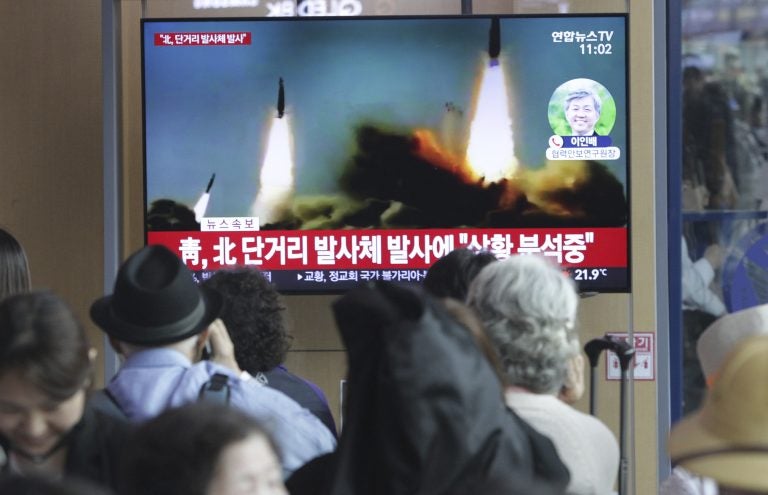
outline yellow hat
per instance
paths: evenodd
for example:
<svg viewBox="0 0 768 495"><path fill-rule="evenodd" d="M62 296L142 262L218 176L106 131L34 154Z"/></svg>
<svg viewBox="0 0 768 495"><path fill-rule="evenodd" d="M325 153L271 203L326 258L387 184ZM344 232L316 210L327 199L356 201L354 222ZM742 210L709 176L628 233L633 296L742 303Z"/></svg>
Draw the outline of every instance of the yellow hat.
<svg viewBox="0 0 768 495"><path fill-rule="evenodd" d="M739 342L751 336L764 334L768 334L768 304L755 306L723 316L715 321L702 333L697 342L697 353L702 370L709 386L713 384L727 356Z"/></svg>
<svg viewBox="0 0 768 495"><path fill-rule="evenodd" d="M701 409L683 419L672 428L668 449L673 462L693 472L713 479L723 486L751 490L768 490L768 334L748 338L736 346L727 357L723 366Z"/></svg>

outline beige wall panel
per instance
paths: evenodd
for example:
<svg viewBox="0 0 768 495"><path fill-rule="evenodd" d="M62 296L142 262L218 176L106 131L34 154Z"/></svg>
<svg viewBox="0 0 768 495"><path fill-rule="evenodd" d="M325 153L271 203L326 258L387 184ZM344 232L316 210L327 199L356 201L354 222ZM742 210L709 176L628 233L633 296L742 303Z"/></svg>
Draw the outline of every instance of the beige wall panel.
<svg viewBox="0 0 768 495"><path fill-rule="evenodd" d="M287 307L286 321L289 331L294 338L292 345L292 350L343 350L344 348L336 326L332 311L332 303L340 296L314 295L296 295L283 297Z"/></svg>
<svg viewBox="0 0 768 495"><path fill-rule="evenodd" d="M631 175L632 193L632 254L633 292L631 316L635 332L656 332L656 254L654 248L656 240L655 205L654 127L653 103L654 99L653 86L654 69L653 62L653 3L641 0L631 1L630 32L630 84L632 125L630 130L632 165ZM664 447L658 445L657 438L658 427L656 382L640 381L634 383L633 397L634 405L632 409L634 427L632 441L634 456L634 478L635 494L645 494L656 493L658 480L658 451Z"/></svg>
<svg viewBox="0 0 768 495"><path fill-rule="evenodd" d="M144 244L143 230L144 212L143 181L142 107L141 80L141 50L140 21L142 14L142 2L138 0L123 0L120 5L121 30L120 34L121 105L122 121L121 131L122 141L122 158L123 162L122 181L123 207L122 213L123 223L123 259Z"/></svg>
<svg viewBox="0 0 768 495"><path fill-rule="evenodd" d="M101 16L100 3L92 0L58 1L0 1L0 107L0 224L12 231L22 242L28 254L34 288L51 288L67 300L88 329L94 343L101 344L101 333L89 322L88 311L91 301L102 294L103 276L103 242Z"/></svg>
<svg viewBox="0 0 768 495"><path fill-rule="evenodd" d="M317 385L324 391L338 428L340 424L340 381L346 377L347 367L346 353L342 351L316 352L307 352L289 351L286 365L290 371L311 381Z"/></svg>

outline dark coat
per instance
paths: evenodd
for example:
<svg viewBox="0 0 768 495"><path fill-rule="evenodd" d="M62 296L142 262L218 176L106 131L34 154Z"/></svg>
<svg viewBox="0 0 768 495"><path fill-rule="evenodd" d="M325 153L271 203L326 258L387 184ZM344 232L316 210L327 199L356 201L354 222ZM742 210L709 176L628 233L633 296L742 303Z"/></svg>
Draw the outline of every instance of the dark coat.
<svg viewBox="0 0 768 495"><path fill-rule="evenodd" d="M283 365L266 372L248 370L256 379L268 386L282 392L310 411L337 437L337 432L335 423L326 398L321 389L312 383L288 371Z"/></svg>
<svg viewBox="0 0 768 495"><path fill-rule="evenodd" d="M334 473L329 481L331 495L495 494L497 488L508 493L540 493L530 490L530 479L546 477L559 489L567 484L569 477L550 440L537 433L504 405L500 381L470 334L447 314L440 303L424 293L420 288L378 283L363 286L348 293L334 304L334 314L349 357L348 396L341 439L334 461Z"/></svg>
<svg viewBox="0 0 768 495"><path fill-rule="evenodd" d="M65 470L68 475L80 477L116 489L121 467L121 455L126 443L129 439L132 426L126 421L109 416L86 406L83 418L77 426L70 443L67 458Z"/></svg>

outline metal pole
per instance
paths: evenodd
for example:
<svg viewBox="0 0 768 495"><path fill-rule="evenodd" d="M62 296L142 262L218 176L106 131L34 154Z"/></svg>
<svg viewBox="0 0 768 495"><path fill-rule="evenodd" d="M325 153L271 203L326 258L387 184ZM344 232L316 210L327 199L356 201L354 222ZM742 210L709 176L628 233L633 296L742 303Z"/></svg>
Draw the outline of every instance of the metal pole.
<svg viewBox="0 0 768 495"><path fill-rule="evenodd" d="M594 416L596 413L596 398L597 394L596 383L596 367L590 367L590 396L589 407L590 415Z"/></svg>
<svg viewBox="0 0 768 495"><path fill-rule="evenodd" d="M620 460L618 478L618 495L626 495L627 491L628 461L626 454L627 448L626 416L627 412L626 395L626 391L628 379L628 371L622 368L621 373L620 396Z"/></svg>
<svg viewBox="0 0 768 495"><path fill-rule="evenodd" d="M619 359L621 374L620 397L620 461L618 478L618 491L619 495L626 495L628 488L627 482L628 474L628 459L627 455L628 445L627 438L629 434L627 420L628 420L627 401L627 388L629 385L629 374L630 364L635 354L635 349L628 342L620 341L615 341L617 347L614 349Z"/></svg>
<svg viewBox="0 0 768 495"><path fill-rule="evenodd" d="M472 0L461 0L461 14L464 15L471 15L472 13Z"/></svg>
<svg viewBox="0 0 768 495"><path fill-rule="evenodd" d="M120 36L120 6L118 0L102 0L102 59L103 63L102 76L103 106L103 177L104 199L103 203L104 247L104 279L104 294L111 291L120 261L121 243L121 217L120 213L121 199L120 179L121 174L119 104L120 68L119 43ZM106 384L119 368L119 359L105 335L103 340L104 354L104 378Z"/></svg>
<svg viewBox="0 0 768 495"><path fill-rule="evenodd" d="M614 344L606 335L605 337L597 338L591 340L584 345L584 351L589 359L590 365L590 414L595 416L596 406L597 385L596 380L596 368L598 364L600 355L605 349L611 349Z"/></svg>

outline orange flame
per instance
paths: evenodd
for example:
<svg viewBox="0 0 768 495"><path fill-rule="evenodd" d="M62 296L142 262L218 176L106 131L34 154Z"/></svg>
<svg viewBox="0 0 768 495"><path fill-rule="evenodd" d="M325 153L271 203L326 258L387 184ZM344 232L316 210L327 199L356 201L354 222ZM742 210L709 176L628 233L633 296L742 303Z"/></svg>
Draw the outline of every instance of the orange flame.
<svg viewBox="0 0 768 495"><path fill-rule="evenodd" d="M466 183L471 183L475 182L480 178L467 165L463 160L441 147L432 131L425 129L418 129L414 131L414 153L435 166L459 176Z"/></svg>

